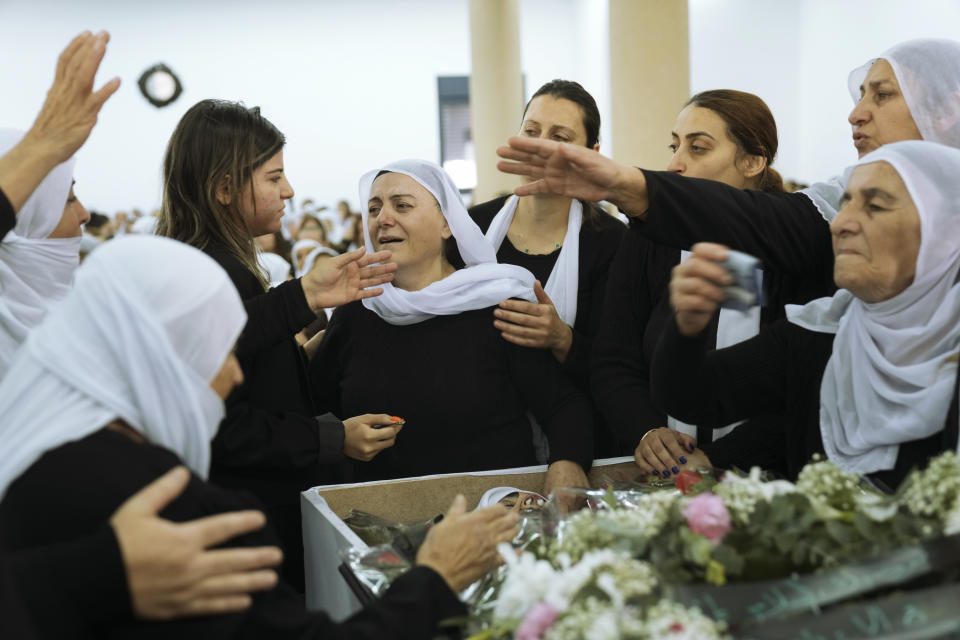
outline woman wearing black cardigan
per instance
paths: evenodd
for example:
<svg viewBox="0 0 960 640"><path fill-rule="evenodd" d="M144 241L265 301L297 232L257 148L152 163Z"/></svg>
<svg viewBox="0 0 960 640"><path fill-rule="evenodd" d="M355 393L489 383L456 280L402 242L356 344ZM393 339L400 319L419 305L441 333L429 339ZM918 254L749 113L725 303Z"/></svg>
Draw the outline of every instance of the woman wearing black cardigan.
<svg viewBox="0 0 960 640"><path fill-rule="evenodd" d="M170 139L164 163L164 188L158 234L179 240L206 252L226 270L245 303L248 321L235 349L247 379L227 400L227 413L214 441L211 477L221 486L251 490L265 504L283 542L285 554L284 575L293 586L303 589L302 543L299 492L310 487L335 481L334 466L346 456L363 459L384 447L383 436L395 429L379 430L373 426L388 423L389 415L361 415L341 422L316 403L308 379L306 355L293 336L316 318L314 311L380 293L377 289L362 290L389 280L392 266L366 266L389 257L388 253L365 256L362 250L323 262L305 276L270 289L256 255L254 237L279 230L285 199L294 195L283 170L284 136L256 109L225 101L203 100L186 112Z"/></svg>

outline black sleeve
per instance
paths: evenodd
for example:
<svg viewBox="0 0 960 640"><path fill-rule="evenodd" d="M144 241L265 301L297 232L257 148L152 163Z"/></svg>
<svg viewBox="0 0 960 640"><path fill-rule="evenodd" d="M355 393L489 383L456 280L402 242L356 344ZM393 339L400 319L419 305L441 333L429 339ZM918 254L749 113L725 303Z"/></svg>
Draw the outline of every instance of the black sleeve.
<svg viewBox="0 0 960 640"><path fill-rule="evenodd" d="M785 454L787 445L786 434L787 425L782 414L772 414L749 419L722 438L709 443L703 443L699 445L716 469L738 468L746 471L753 466L758 466L765 470L771 470L785 476L790 474Z"/></svg>
<svg viewBox="0 0 960 640"><path fill-rule="evenodd" d="M220 468L265 469L288 470L292 468L304 468L316 464L332 463L341 460L344 434L342 422L328 415L317 418L289 412L269 411L255 406L248 402L228 403L226 413L213 440L213 456Z"/></svg>
<svg viewBox="0 0 960 640"><path fill-rule="evenodd" d="M594 443L592 410L587 399L562 372L551 354L543 350L507 345L509 354L511 375L527 405L544 431L549 444L549 464L562 459L577 462L587 472L592 465Z"/></svg>
<svg viewBox="0 0 960 640"><path fill-rule="evenodd" d="M239 357L250 355L289 339L317 318L316 314L309 308L299 278L282 283L266 292L247 298L241 291L247 316L247 322L237 343L236 352Z"/></svg>
<svg viewBox="0 0 960 640"><path fill-rule="evenodd" d="M333 622L325 613L305 613L300 598L283 585L272 591L261 605L256 607L244 621L240 637L255 639L263 638L320 639L328 640L433 638L437 636L439 623L445 620L465 616L466 608L438 574L431 569L417 566L397 578L379 600L340 623Z"/></svg>
<svg viewBox="0 0 960 640"><path fill-rule="evenodd" d="M16 217L12 205L2 190L0 190L0 241L11 230L15 227L16 221Z"/></svg>
<svg viewBox="0 0 960 640"><path fill-rule="evenodd" d="M649 266L657 261L653 245L644 238L636 234L629 233L624 235L609 274L605 304L600 321L599 332L595 341L591 373L591 393L607 425L614 433L622 450L633 450L643 435L650 429L666 425L666 415L655 406L650 395L648 358L644 350L644 335L657 302L651 291L660 285L660 279ZM664 260L661 269L670 269L669 261Z"/></svg>
<svg viewBox="0 0 960 640"><path fill-rule="evenodd" d="M3 586L0 604L0 636L14 638L34 636L38 638L58 638L79 636L101 622L129 619L131 615L130 600L122 556L113 530L107 525L95 534L73 541L22 550L5 558L0 564Z"/></svg>
<svg viewBox="0 0 960 640"><path fill-rule="evenodd" d="M833 260L832 242L828 224L808 197L800 193L776 193L738 189L719 182L685 177L669 172L643 171L647 184L650 205L644 219L631 219L631 229L657 243L685 250L700 241L716 242L757 257L769 268L788 274L819 279L832 278Z"/></svg>
<svg viewBox="0 0 960 640"><path fill-rule="evenodd" d="M762 329L758 336L725 349L710 351L710 340L702 333L693 339L681 336L674 321L668 323L656 348L651 368L651 391L654 401L671 415L689 424L728 424L763 414L783 412L786 407L786 375L790 362L785 333L787 321L779 321Z"/></svg>

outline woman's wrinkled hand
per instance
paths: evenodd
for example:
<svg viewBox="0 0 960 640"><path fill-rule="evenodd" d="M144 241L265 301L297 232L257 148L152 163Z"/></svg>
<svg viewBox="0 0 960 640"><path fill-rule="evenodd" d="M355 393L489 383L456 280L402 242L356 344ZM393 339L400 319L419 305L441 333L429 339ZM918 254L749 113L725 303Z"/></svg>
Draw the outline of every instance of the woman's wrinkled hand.
<svg viewBox="0 0 960 640"><path fill-rule="evenodd" d="M728 248L722 245L710 243L698 243L692 247L692 255L685 261L673 268L670 286L670 300L680 334L686 337L698 336L705 328L725 297L723 287L732 283L733 279L729 272L719 263L725 260L729 252Z"/></svg>
<svg viewBox="0 0 960 640"><path fill-rule="evenodd" d="M416 563L430 568L437 572L454 592L458 593L503 562L497 550L498 543L511 541L517 535L519 516L500 505L495 505L468 513L465 498L458 494L443 520L431 529L417 555Z"/></svg>
<svg viewBox="0 0 960 640"><path fill-rule="evenodd" d="M506 300L500 303L499 308L494 311L495 318L494 325L500 331L503 338L511 343L532 348L550 349L559 363L564 363L572 344L572 329L560 318L552 301L543 289L539 281L535 281L534 290L538 303L533 303L521 300Z"/></svg>

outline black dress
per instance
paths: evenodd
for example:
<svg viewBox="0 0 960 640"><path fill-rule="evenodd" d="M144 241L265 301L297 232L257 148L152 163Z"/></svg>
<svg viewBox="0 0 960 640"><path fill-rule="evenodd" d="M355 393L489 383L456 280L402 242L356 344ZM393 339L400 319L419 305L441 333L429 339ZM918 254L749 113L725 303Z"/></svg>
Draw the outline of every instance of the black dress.
<svg viewBox="0 0 960 640"><path fill-rule="evenodd" d="M342 459L344 432L342 422L331 417L315 418L322 413L311 392L305 355L294 339L295 334L317 318L308 306L299 280L291 280L265 292L256 277L237 259L221 247L210 247L205 251L226 270L244 302L248 319L235 349L246 380L226 399L226 414L213 441L210 479L220 486L252 491L266 506L269 515L280 536L285 554L283 576L295 587L303 591L303 559L299 492L311 487L335 481L334 465Z"/></svg>
<svg viewBox="0 0 960 640"><path fill-rule="evenodd" d="M0 547L5 552L15 552L47 545L67 543L96 533L125 499L181 461L171 451L149 444L137 443L126 436L104 428L96 433L47 452L11 485L0 507ZM119 614L129 603L128 593L115 593L106 605L116 607L118 613L95 622L81 638L134 638L175 637L181 640L193 638L383 638L432 637L440 620L464 614L463 605L438 574L421 566L398 579L380 601L340 624L335 623L322 613L306 613L300 596L283 583L268 592L253 595L253 606L245 612L164 622L141 622ZM259 507L254 499L216 487L193 476L185 491L159 515L172 521L185 521L228 511ZM277 543L269 528L231 540L226 546L254 546ZM60 611L50 611L51 618L59 615Z"/></svg>
<svg viewBox="0 0 960 640"><path fill-rule="evenodd" d="M357 481L514 467L536 464L529 421L525 414L531 410L543 428L550 445L550 461L572 460L589 470L593 457L593 438L590 405L564 374L548 351L519 347L503 340L493 324L493 307L447 316L439 316L414 324L402 326L390 325L359 301L337 308L311 366L311 377L321 401L339 416L381 412L407 420L394 445L367 463L354 462Z"/></svg>
<svg viewBox="0 0 960 640"><path fill-rule="evenodd" d="M711 422L727 423L765 413L781 413L784 419L770 428L771 439L782 444L789 478L793 479L814 453L824 453L819 424L820 388L822 376L832 351L834 335L813 332L782 320L764 329L754 338L725 349L708 352L709 344L703 335L693 338L681 337L674 321L668 324L657 347L651 370L652 395L670 414L690 423ZM942 430L926 438L901 444L894 469L869 474L877 485L895 490L912 468L925 466L928 458L943 451L956 449L958 437L958 397L956 390ZM749 450L742 450L737 466L748 468L755 463Z"/></svg>
<svg viewBox="0 0 960 640"><path fill-rule="evenodd" d="M606 291L608 273L626 227L619 221L589 203L585 203L579 241L577 311L570 350L562 368L586 396L590 396L590 365L594 340L600 326ZM497 253L497 262L525 267L545 286L559 256L560 250L540 255L527 254L515 247L505 236ZM509 197L504 196L471 207L468 212L484 234ZM605 457L617 454L613 436L604 424L600 413L594 409L594 420L596 424L597 457Z"/></svg>

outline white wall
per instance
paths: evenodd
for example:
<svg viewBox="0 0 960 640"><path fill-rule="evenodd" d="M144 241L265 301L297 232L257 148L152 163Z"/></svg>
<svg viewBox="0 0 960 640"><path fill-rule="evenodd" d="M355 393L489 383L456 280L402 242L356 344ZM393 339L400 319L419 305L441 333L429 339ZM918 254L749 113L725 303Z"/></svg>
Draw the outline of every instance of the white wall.
<svg viewBox="0 0 960 640"><path fill-rule="evenodd" d="M114 34L99 81L118 74L125 84L105 108L99 125L78 158L77 192L88 206L105 211L156 207L160 197L159 172L166 141L183 112L201 98L220 97L257 105L289 138L284 160L299 200L308 196L329 204L345 196L356 207L356 178L376 164L403 157L439 158L436 75L467 75L470 68L467 0L285 0L269 3L259 0L0 0L0 87L0 125L28 128L52 79L55 57L70 37L83 28L106 28ZM855 0L690 0L691 91L727 87L755 92L768 102L781 130L778 166L785 176L808 181L828 176L855 159L846 117L852 105L845 88L848 71L897 41L920 36L960 38L960 3L955 0L873 0L868 4ZM603 117L601 148L609 154L610 100L606 0L520 0L520 24L527 97L543 83L558 76L579 81L596 97ZM141 71L159 60L167 63L183 78L185 94L172 106L158 111L141 98L135 84ZM664 135L664 166L669 159Z"/></svg>

